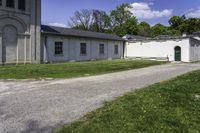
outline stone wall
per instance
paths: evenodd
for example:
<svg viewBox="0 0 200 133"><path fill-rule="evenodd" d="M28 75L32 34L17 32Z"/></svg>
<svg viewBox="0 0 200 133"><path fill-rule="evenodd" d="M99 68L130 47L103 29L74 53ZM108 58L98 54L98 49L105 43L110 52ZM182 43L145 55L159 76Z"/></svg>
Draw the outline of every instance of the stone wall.
<svg viewBox="0 0 200 133"><path fill-rule="evenodd" d="M5 63L5 64L10 63L16 64L19 63L40 63L41 59L40 58L40 51L41 47L40 43L40 39L41 11L41 1L39 0L26 0L26 9L24 10L19 10L18 7L18 3L17 5L18 0L15 0L15 7L13 8L6 7L6 0L3 0L3 4L0 8L0 64ZM16 40L14 39L16 36Z"/></svg>

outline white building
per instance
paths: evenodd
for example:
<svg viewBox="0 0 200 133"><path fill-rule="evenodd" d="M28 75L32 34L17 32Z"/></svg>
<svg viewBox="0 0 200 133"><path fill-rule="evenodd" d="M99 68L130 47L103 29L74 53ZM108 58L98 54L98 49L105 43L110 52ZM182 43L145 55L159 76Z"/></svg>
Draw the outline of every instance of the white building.
<svg viewBox="0 0 200 133"><path fill-rule="evenodd" d="M73 61L91 60L108 59L113 59L122 58L124 55L124 48L123 39L115 35L102 33L86 31L72 29L59 27L50 26L42 25L42 46L44 46L44 50L43 57L44 62L52 62Z"/></svg>
<svg viewBox="0 0 200 133"><path fill-rule="evenodd" d="M152 39L135 36L126 36L125 38L127 39L125 49L125 57L129 58L142 59L161 60L176 61L189 62L193 62L200 61L200 37L196 36L174 37L163 37L156 39Z"/></svg>

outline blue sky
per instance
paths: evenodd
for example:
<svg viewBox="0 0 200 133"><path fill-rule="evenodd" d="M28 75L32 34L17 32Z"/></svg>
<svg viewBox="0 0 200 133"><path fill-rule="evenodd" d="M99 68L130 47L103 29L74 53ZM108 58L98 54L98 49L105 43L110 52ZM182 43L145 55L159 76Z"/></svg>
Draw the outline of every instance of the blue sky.
<svg viewBox="0 0 200 133"><path fill-rule="evenodd" d="M67 25L70 18L76 10L85 9L96 9L103 10L109 13L109 11L113 9L118 5L122 4L123 3L129 3L132 5L133 9L131 9L131 11L139 20L140 21L146 21L152 25L156 24L157 23L161 23L167 25L168 25L168 20L171 16L176 15L182 15L186 13L188 17L199 17L200 19L200 0L42 0L42 22L43 24L47 24L59 26L65 26Z"/></svg>

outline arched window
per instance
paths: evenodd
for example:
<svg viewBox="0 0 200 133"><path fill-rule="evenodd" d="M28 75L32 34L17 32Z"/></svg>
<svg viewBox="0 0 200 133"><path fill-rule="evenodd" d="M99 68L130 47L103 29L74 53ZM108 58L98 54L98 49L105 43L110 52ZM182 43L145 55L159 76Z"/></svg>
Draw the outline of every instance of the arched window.
<svg viewBox="0 0 200 133"><path fill-rule="evenodd" d="M25 0L18 0L18 9L23 10L25 10L25 4L26 6Z"/></svg>
<svg viewBox="0 0 200 133"><path fill-rule="evenodd" d="M14 0L6 0L6 6L12 8L16 7L15 6L15 4Z"/></svg>

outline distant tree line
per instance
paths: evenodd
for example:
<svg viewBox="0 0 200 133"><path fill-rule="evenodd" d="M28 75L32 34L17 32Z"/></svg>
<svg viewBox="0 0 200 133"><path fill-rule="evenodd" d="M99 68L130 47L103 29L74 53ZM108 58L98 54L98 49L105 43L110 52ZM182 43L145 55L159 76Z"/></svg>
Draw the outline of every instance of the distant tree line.
<svg viewBox="0 0 200 133"><path fill-rule="evenodd" d="M198 18L187 18L183 15L184 16L174 16L169 19L169 26L165 26L159 23L153 26L151 26L146 22L138 22L137 18L130 12L129 8L133 8L128 4L123 4L119 6L118 6L108 14L104 11L97 10L93 10L85 9L78 11L75 12L69 23L70 27L77 29L92 31L115 34L121 36L123 36L127 34L144 36L147 37L155 37L159 35L180 35L184 33L188 34L192 34L194 32L200 31L200 19Z"/></svg>

